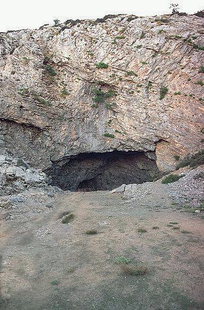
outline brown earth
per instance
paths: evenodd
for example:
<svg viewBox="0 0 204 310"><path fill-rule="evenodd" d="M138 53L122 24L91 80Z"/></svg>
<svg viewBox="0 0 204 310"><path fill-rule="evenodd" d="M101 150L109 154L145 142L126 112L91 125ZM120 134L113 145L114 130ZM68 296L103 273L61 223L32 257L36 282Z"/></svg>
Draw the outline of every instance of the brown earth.
<svg viewBox="0 0 204 310"><path fill-rule="evenodd" d="M204 231L202 215L184 212L171 202L166 191L160 191L159 185L155 182L155 190L160 196L160 203L149 200L148 194L142 201L128 200L120 193L100 192L74 193L60 192L55 196L55 200L49 205L45 204L47 197L35 192L28 193L35 201L31 210L29 203L23 203L17 208L2 208L2 216L0 233L1 239L2 266L1 271L1 292L2 296L0 308L6 310L36 310L71 309L96 310L114 309L147 310L152 309L159 310L170 310L203 309L204 305L203 282L203 239ZM147 274L138 276L125 275L119 265L125 261L137 266L144 266L148 268ZM63 224L61 220L65 218L64 212L72 211L75 216L69 224ZM90 230L96 230L97 234L85 234ZM143 228L146 232L138 232Z"/></svg>

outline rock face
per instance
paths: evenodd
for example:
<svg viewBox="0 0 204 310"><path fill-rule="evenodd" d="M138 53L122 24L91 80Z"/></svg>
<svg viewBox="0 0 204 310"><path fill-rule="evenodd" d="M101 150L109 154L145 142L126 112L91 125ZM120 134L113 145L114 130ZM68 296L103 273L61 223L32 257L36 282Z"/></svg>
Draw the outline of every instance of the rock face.
<svg viewBox="0 0 204 310"><path fill-rule="evenodd" d="M11 156L0 155L0 195L7 195L11 194L18 193L26 189L33 187L41 187L46 185L46 175L42 172L37 170L30 167L21 159L12 158Z"/></svg>
<svg viewBox="0 0 204 310"><path fill-rule="evenodd" d="M182 157L200 150L203 139L203 121L202 117L203 103L203 66L202 61L204 45L203 32L203 18L195 15L181 16L176 14L157 17L142 17L122 15L106 17L98 20L68 21L55 27L43 26L37 30L10 31L0 34L0 140L1 155L6 150L16 157L20 157L28 161L32 166L45 170L65 158L83 153L104 153L116 150L121 151L155 152L158 168L163 171L173 170L176 164L175 155Z"/></svg>

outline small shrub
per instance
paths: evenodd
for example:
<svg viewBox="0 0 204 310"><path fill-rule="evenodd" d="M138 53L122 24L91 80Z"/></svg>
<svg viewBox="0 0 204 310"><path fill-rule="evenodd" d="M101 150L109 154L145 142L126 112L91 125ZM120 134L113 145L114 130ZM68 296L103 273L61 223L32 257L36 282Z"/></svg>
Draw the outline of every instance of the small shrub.
<svg viewBox="0 0 204 310"><path fill-rule="evenodd" d="M204 50L204 46L200 46L196 44L193 44L193 47L199 50Z"/></svg>
<svg viewBox="0 0 204 310"><path fill-rule="evenodd" d="M140 62L145 65L145 64L149 64L148 63L144 61Z"/></svg>
<svg viewBox="0 0 204 310"><path fill-rule="evenodd" d="M98 104L92 104L92 106L90 107L94 108L98 108Z"/></svg>
<svg viewBox="0 0 204 310"><path fill-rule="evenodd" d="M137 45L136 48L140 49L141 47L142 49L142 45Z"/></svg>
<svg viewBox="0 0 204 310"><path fill-rule="evenodd" d="M119 256L121 257L117 257L115 260L116 263L119 264L126 264L126 265L130 263L131 263L132 260L123 256Z"/></svg>
<svg viewBox="0 0 204 310"><path fill-rule="evenodd" d="M21 88L18 90L18 94L19 94L24 97L30 96L29 95L30 93L28 88Z"/></svg>
<svg viewBox="0 0 204 310"><path fill-rule="evenodd" d="M52 280L54 281L50 282L50 284L56 286L60 284L60 281L56 280Z"/></svg>
<svg viewBox="0 0 204 310"><path fill-rule="evenodd" d="M176 225L179 223L177 222L169 222L169 224Z"/></svg>
<svg viewBox="0 0 204 310"><path fill-rule="evenodd" d="M195 83L196 84L202 86L204 86L204 82L200 80Z"/></svg>
<svg viewBox="0 0 204 310"><path fill-rule="evenodd" d="M71 213L63 217L62 221L60 221L64 224L67 224L72 221L73 221L74 217L75 217L73 213Z"/></svg>
<svg viewBox="0 0 204 310"><path fill-rule="evenodd" d="M60 21L59 19L55 19L53 20L54 22L54 26L55 26L59 25Z"/></svg>
<svg viewBox="0 0 204 310"><path fill-rule="evenodd" d="M114 134L106 133L105 132L104 137L113 138L115 138L115 135Z"/></svg>
<svg viewBox="0 0 204 310"><path fill-rule="evenodd" d="M62 92L61 90L61 96L63 97L65 97L70 94L69 93L66 89L67 88L63 88Z"/></svg>
<svg viewBox="0 0 204 310"><path fill-rule="evenodd" d="M204 66L201 66L198 72L200 73L204 73Z"/></svg>
<svg viewBox="0 0 204 310"><path fill-rule="evenodd" d="M111 89L109 91L105 92L100 89L94 89L93 92L95 95L96 96L92 99L97 103L104 103L106 100L107 99L117 95L115 91Z"/></svg>
<svg viewBox="0 0 204 310"><path fill-rule="evenodd" d="M114 38L116 39L125 39L125 36L118 36L116 37Z"/></svg>
<svg viewBox="0 0 204 310"><path fill-rule="evenodd" d="M113 110L113 109L115 105L115 103L106 103L105 106L108 110Z"/></svg>
<svg viewBox="0 0 204 310"><path fill-rule="evenodd" d="M168 88L166 87L161 87L160 90L160 100L161 100L165 97L168 92Z"/></svg>
<svg viewBox="0 0 204 310"><path fill-rule="evenodd" d="M171 174L169 175L162 180L162 184L166 184L176 182L177 181L185 175L179 175L181 176L177 175Z"/></svg>
<svg viewBox="0 0 204 310"><path fill-rule="evenodd" d="M153 225L152 229L156 230L160 228L158 226L154 226Z"/></svg>
<svg viewBox="0 0 204 310"><path fill-rule="evenodd" d="M191 234L192 233L186 230L181 230L181 233L187 234Z"/></svg>
<svg viewBox="0 0 204 310"><path fill-rule="evenodd" d="M35 100L39 103L43 105L50 105L50 102L42 97L42 96L35 93L33 93L33 96L34 100Z"/></svg>
<svg viewBox="0 0 204 310"><path fill-rule="evenodd" d="M51 65L47 64L45 67L46 72L51 76L56 76L57 74L53 67Z"/></svg>
<svg viewBox="0 0 204 310"><path fill-rule="evenodd" d="M179 161L180 157L179 155L174 155L174 159L177 161Z"/></svg>
<svg viewBox="0 0 204 310"><path fill-rule="evenodd" d="M127 70L126 75L131 76L139 76L133 71L128 71Z"/></svg>
<svg viewBox="0 0 204 310"><path fill-rule="evenodd" d="M181 228L179 227L172 227L173 230L179 230Z"/></svg>
<svg viewBox="0 0 204 310"><path fill-rule="evenodd" d="M138 231L140 233L146 233L147 231L147 230L143 228L139 228Z"/></svg>
<svg viewBox="0 0 204 310"><path fill-rule="evenodd" d="M98 231L94 229L90 229L92 230L87 230L85 233L88 235L93 235L98 234Z"/></svg>
<svg viewBox="0 0 204 310"><path fill-rule="evenodd" d="M107 69L108 68L108 64L107 64L103 62L100 62L96 64L96 67L99 69Z"/></svg>
<svg viewBox="0 0 204 310"><path fill-rule="evenodd" d="M174 95L181 95L181 92L175 92Z"/></svg>

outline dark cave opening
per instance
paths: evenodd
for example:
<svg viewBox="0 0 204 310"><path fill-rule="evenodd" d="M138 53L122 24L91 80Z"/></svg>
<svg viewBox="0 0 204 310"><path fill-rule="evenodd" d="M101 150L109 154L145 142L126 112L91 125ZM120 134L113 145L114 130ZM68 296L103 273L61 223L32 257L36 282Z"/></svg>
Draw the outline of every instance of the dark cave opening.
<svg viewBox="0 0 204 310"><path fill-rule="evenodd" d="M111 190L123 184L143 183L144 182L151 181L158 175L159 171L156 164L156 161L147 157L144 152L128 151L130 152L118 151L112 151L114 152L98 153L84 153L73 156L54 163L46 172L49 178L51 184L59 187L64 190L79 191Z"/></svg>

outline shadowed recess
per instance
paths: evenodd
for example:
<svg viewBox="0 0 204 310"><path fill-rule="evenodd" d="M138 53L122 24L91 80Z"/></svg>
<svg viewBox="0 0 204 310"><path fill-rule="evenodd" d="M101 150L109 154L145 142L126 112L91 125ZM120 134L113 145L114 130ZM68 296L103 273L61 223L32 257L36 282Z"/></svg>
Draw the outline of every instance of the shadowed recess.
<svg viewBox="0 0 204 310"><path fill-rule="evenodd" d="M85 153L70 157L54 163L46 172L50 180L50 184L57 186L64 190L79 191L111 190L123 184L142 183L147 181L151 181L158 175L159 171L156 164L156 161L147 157L144 152L137 152L133 151L129 152L117 151L102 153Z"/></svg>

